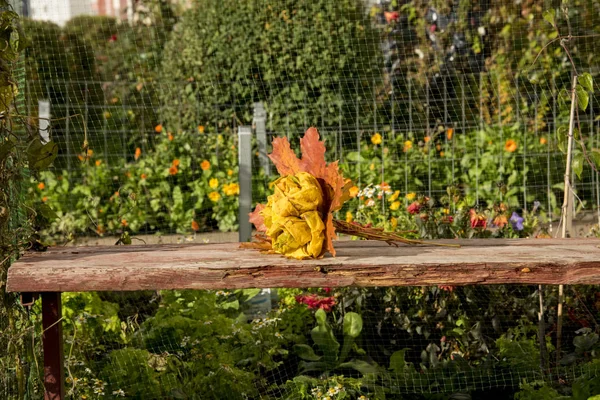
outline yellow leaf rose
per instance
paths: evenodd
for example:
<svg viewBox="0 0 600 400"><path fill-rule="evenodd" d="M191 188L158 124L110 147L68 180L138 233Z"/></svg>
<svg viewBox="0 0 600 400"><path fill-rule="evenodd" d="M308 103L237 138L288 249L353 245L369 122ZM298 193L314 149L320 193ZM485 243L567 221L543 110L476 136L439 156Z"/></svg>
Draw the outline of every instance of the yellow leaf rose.
<svg viewBox="0 0 600 400"><path fill-rule="evenodd" d="M288 257L300 259L320 257L325 237L325 226L320 211L323 201L323 194L319 183L314 176L305 172L301 172L294 175L284 176L274 182L274 194L268 197L268 202L266 206L261 212L267 230L266 234L272 239L273 250Z"/></svg>

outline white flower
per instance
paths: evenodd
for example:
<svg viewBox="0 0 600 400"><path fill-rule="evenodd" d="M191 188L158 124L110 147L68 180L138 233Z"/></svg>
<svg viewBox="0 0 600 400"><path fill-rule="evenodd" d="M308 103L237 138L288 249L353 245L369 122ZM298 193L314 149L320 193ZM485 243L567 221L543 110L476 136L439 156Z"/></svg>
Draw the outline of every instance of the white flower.
<svg viewBox="0 0 600 400"><path fill-rule="evenodd" d="M419 59L423 59L424 58L424 54L423 51L417 48L416 47L415 52L418 55Z"/></svg>
<svg viewBox="0 0 600 400"><path fill-rule="evenodd" d="M372 207L375 206L376 202L372 199L370 199L366 202L366 206L368 207Z"/></svg>
<svg viewBox="0 0 600 400"><path fill-rule="evenodd" d="M206 321L205 320L204 325L209 325L213 323L212 321Z"/></svg>
<svg viewBox="0 0 600 400"><path fill-rule="evenodd" d="M125 392L121 389L119 389L112 392L113 397L114 396L126 397L125 396Z"/></svg>
<svg viewBox="0 0 600 400"><path fill-rule="evenodd" d="M385 310L386 314L387 313L391 312L391 307L387 307Z"/></svg>
<svg viewBox="0 0 600 400"><path fill-rule="evenodd" d="M277 332L274 334L277 338L281 339L283 338L283 334L282 336L279 332Z"/></svg>
<svg viewBox="0 0 600 400"><path fill-rule="evenodd" d="M479 26L481 27L478 27L477 31L480 36L484 36L486 34L486 30L484 26Z"/></svg>

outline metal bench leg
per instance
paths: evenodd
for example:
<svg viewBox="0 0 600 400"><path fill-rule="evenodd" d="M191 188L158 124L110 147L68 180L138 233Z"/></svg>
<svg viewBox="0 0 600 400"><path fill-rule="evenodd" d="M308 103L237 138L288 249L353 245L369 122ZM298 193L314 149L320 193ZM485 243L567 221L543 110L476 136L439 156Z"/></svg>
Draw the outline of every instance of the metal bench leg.
<svg viewBox="0 0 600 400"><path fill-rule="evenodd" d="M61 300L61 292L45 292L41 294L42 300L42 323L44 332L42 336L44 360L44 377L45 393L44 400L61 400L65 399L64 390L64 357L63 348Z"/></svg>

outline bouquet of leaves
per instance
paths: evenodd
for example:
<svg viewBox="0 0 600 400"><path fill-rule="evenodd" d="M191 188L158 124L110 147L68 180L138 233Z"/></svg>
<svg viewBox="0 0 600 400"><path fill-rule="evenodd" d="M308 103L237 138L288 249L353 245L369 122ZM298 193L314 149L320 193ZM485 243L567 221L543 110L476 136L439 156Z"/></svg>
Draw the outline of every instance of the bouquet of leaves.
<svg viewBox="0 0 600 400"><path fill-rule="evenodd" d="M334 219L332 214L341 208L350 197L349 190L352 185L351 181L343 177L339 170L338 162L328 163L324 160L326 149L316 128L310 127L300 141L302 156L299 160L291 148L287 138L274 138L273 143L273 151L269 156L281 176L270 185L275 192L268 197L267 205L258 204L250 216L250 220L255 226L258 232L256 236L258 241L249 246L281 254L287 257L298 259L321 258L325 253L336 254L333 244L337 232L373 240L380 240L392 244L399 242L410 244L419 244L424 242L404 238L395 233Z"/></svg>

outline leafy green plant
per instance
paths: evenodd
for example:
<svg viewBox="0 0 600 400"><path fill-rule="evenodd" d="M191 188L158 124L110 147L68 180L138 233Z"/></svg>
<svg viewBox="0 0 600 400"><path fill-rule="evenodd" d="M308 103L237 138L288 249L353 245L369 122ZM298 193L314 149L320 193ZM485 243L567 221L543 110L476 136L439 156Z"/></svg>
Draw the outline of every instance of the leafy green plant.
<svg viewBox="0 0 600 400"><path fill-rule="evenodd" d="M377 373L378 367L368 362L358 359L354 359L346 361L354 345L355 340L360 334L363 328L361 315L351 312L345 314L343 320L343 336L344 340L341 346L334 334L332 328L327 321L327 313L320 308L315 314L317 325L311 332L311 338L321 354L317 355L311 346L303 344L294 345L294 352L303 360L300 364L300 372L303 374L319 372L326 375L335 370L352 369L364 374L370 374ZM356 350L360 355L360 349L356 349Z"/></svg>

